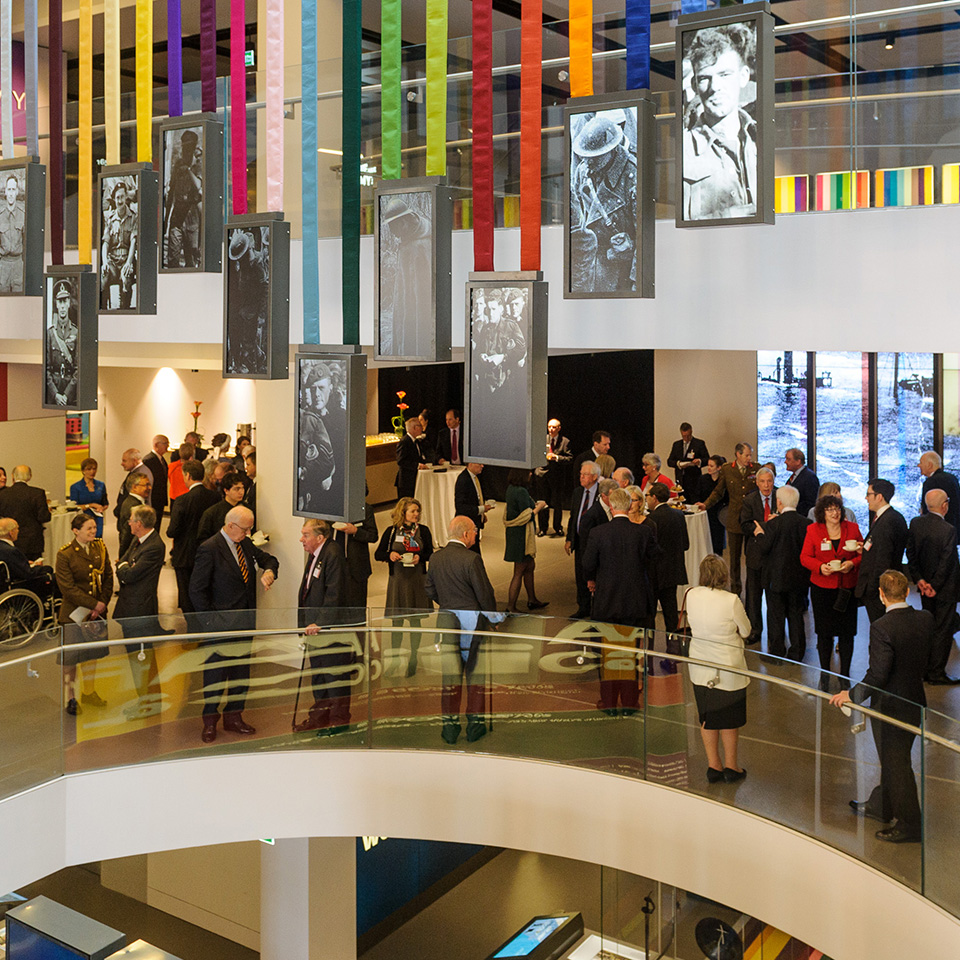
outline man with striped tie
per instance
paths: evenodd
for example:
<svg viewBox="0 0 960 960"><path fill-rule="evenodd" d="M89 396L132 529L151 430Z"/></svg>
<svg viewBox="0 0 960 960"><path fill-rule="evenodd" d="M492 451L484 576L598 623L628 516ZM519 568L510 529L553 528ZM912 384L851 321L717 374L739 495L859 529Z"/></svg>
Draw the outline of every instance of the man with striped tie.
<svg viewBox="0 0 960 960"><path fill-rule="evenodd" d="M276 558L253 545L248 536L253 527L253 513L245 506L236 506L227 513L221 530L199 545L190 584L190 598L203 629L210 632L231 632L254 628L257 602L256 568L263 570L260 580L265 589L270 589L277 576L279 564ZM251 643L249 637L232 637L205 642L215 648L205 662L203 681L204 699L202 741L208 744L216 739L221 701L225 701L223 710L224 730L244 735L257 732L241 718L249 682Z"/></svg>

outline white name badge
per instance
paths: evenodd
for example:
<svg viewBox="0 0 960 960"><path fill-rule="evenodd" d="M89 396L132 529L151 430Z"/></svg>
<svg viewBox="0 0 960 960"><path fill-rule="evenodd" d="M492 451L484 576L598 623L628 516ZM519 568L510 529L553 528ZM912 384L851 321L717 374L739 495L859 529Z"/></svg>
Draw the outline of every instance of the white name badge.
<svg viewBox="0 0 960 960"><path fill-rule="evenodd" d="M832 551L832 544L827 538L821 542L821 551Z"/></svg>
<svg viewBox="0 0 960 960"><path fill-rule="evenodd" d="M872 541L869 540L863 543L863 549L864 551L868 551L871 549L872 545Z"/></svg>

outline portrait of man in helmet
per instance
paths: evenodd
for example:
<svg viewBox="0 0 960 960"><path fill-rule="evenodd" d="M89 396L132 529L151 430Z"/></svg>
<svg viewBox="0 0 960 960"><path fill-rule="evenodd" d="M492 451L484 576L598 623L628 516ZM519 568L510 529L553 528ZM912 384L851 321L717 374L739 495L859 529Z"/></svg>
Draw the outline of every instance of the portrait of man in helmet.
<svg viewBox="0 0 960 960"><path fill-rule="evenodd" d="M227 230L227 254L226 353L225 374L237 376L267 376L269 372L269 333L268 329L270 286L270 226L251 225Z"/></svg>

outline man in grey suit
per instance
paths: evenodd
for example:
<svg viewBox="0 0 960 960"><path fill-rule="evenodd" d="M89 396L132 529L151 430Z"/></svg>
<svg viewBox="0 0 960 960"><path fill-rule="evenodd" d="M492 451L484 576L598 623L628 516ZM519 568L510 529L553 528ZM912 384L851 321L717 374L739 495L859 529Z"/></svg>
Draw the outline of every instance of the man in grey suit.
<svg viewBox="0 0 960 960"><path fill-rule="evenodd" d="M470 517L456 516L450 524L448 544L432 555L426 577L426 592L441 608L438 625L460 632L442 636L443 686L441 704L443 719L442 739L451 745L457 741L462 727L459 721L463 680L467 685L467 740L472 743L487 734L487 726L483 718L484 700L484 678L477 666L481 638L473 634L474 629L488 629L489 624L502 621L503 616L496 614L496 599L481 557L471 549L476 539L478 527Z"/></svg>

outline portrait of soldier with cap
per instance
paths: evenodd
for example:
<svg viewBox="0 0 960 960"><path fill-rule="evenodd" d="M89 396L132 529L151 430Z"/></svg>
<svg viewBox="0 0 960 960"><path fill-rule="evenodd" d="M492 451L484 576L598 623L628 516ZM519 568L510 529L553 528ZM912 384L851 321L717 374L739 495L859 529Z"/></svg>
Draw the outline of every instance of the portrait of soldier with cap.
<svg viewBox="0 0 960 960"><path fill-rule="evenodd" d="M25 206L21 196L22 191L21 180L24 171L10 170L3 178L4 197L0 205L0 293L13 294L23 294Z"/></svg>
<svg viewBox="0 0 960 960"><path fill-rule="evenodd" d="M47 277L48 290L52 285L52 296L48 296L44 365L45 369L45 394L44 401L46 405L68 408L76 405L78 376L77 361L77 349L78 331L75 320L77 299L74 279Z"/></svg>
<svg viewBox="0 0 960 960"><path fill-rule="evenodd" d="M138 306L136 297L138 224L137 197L134 177L105 177L102 181L100 269L100 309L104 311L117 310L136 310Z"/></svg>
<svg viewBox="0 0 960 960"><path fill-rule="evenodd" d="M424 356L432 347L431 326L433 322L432 289L432 223L430 213L431 195L427 192L413 192L405 194L380 195L379 246L379 285L380 289L379 332L380 355L403 357Z"/></svg>
<svg viewBox="0 0 960 960"><path fill-rule="evenodd" d="M198 269L202 266L200 237L202 221L203 186L200 141L201 127L164 130L165 169L169 175L164 186L163 210L164 214L162 258L161 265L164 269Z"/></svg>
<svg viewBox="0 0 960 960"><path fill-rule="evenodd" d="M299 425L297 475L297 508L299 512L329 516L340 516L344 509L344 467L346 451L345 378L345 362L338 360L300 360Z"/></svg>
<svg viewBox="0 0 960 960"><path fill-rule="evenodd" d="M226 324L226 373L234 375L265 376L269 373L268 358L268 325L270 280L270 228L266 226L234 227L228 230L228 240Z"/></svg>
<svg viewBox="0 0 960 960"><path fill-rule="evenodd" d="M636 290L637 238L637 107L626 107L573 115L571 119L569 242L570 258L570 290L579 293L630 293Z"/></svg>

